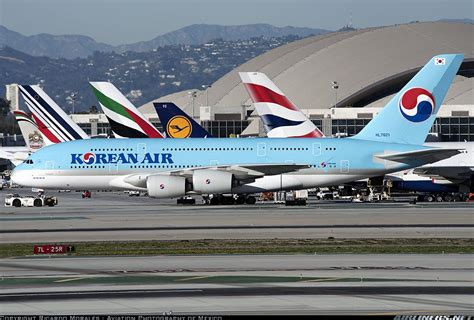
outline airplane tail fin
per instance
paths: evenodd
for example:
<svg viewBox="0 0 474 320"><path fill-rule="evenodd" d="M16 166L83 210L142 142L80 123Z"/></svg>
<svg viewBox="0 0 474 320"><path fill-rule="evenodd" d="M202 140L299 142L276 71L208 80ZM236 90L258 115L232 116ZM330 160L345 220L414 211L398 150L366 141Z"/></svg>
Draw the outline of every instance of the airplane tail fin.
<svg viewBox="0 0 474 320"><path fill-rule="evenodd" d="M14 111L15 118L18 124L23 137L29 150L34 151L41 149L43 146L53 144L53 142L46 137L41 131L38 126L28 114L22 111Z"/></svg>
<svg viewBox="0 0 474 320"><path fill-rule="evenodd" d="M46 137L55 143L59 142L83 139L89 139L88 135L49 97L38 85L18 85L21 94L24 99L26 104L32 113L33 118L40 130L46 128L50 135Z"/></svg>
<svg viewBox="0 0 474 320"><path fill-rule="evenodd" d="M464 54L441 54L430 59L427 63L403 88L400 92L393 97L376 117L372 120L356 135L350 138L396 143L417 144L423 144L436 118L437 113L454 78L463 60Z"/></svg>
<svg viewBox="0 0 474 320"><path fill-rule="evenodd" d="M282 138L285 137L324 137L324 135L305 114L301 112L269 78L265 74L257 72L239 72L240 77L254 104L256 110L262 120L268 137Z"/></svg>
<svg viewBox="0 0 474 320"><path fill-rule="evenodd" d="M164 138L163 134L157 130L154 126L111 82L90 82L94 93L101 107L107 118L116 138Z"/></svg>
<svg viewBox="0 0 474 320"><path fill-rule="evenodd" d="M200 138L213 137L205 129L181 109L173 103L169 102L164 103L153 103L167 136L171 138Z"/></svg>

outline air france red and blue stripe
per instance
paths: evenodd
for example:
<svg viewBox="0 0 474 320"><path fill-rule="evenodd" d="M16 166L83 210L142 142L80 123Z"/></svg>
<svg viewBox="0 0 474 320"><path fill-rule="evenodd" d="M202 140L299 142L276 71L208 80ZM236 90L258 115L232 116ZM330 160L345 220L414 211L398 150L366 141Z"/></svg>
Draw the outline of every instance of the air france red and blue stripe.
<svg viewBox="0 0 474 320"><path fill-rule="evenodd" d="M256 72L241 72L239 74L263 123L267 136L271 138L300 137L316 137L314 138L324 137L324 135L305 114L288 99L285 95L265 74Z"/></svg>
<svg viewBox="0 0 474 320"><path fill-rule="evenodd" d="M39 128L49 131L51 141L68 141L89 138L85 132L76 124L68 116L39 86L33 85L19 85L19 89L24 99L26 104L32 113L33 117Z"/></svg>

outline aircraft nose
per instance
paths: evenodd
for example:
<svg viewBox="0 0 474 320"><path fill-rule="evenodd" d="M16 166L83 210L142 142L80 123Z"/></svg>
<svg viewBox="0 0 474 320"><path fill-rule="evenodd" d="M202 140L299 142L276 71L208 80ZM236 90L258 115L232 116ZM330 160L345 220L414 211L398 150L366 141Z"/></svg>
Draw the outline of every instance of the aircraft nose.
<svg viewBox="0 0 474 320"><path fill-rule="evenodd" d="M18 185L25 186L27 185L26 172L22 171L23 170L14 169L10 177L13 182L14 183Z"/></svg>
<svg viewBox="0 0 474 320"><path fill-rule="evenodd" d="M15 168L11 174L10 178L13 183L18 184L19 184L18 181L19 175L17 170Z"/></svg>

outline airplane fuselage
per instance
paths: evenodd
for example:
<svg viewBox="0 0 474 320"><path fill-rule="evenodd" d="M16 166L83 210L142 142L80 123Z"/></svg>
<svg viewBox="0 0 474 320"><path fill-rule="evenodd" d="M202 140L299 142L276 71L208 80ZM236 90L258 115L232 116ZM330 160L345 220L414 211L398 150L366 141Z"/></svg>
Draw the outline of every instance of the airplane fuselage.
<svg viewBox="0 0 474 320"><path fill-rule="evenodd" d="M31 187L54 189L124 189L147 190L128 183L126 177L132 175L171 174L192 175L196 169L205 168L214 169L220 166L238 166L262 164L275 165L289 164L306 165L308 167L289 173L269 175L240 183L232 188L232 192L241 193L287 189L298 189L337 184L405 169L415 166L380 159L374 156L389 153L428 149L430 147L402 144L391 144L353 139L335 139L289 138L277 139L259 138L237 139L208 139L97 139L85 141L73 141L50 146L35 153L15 170L14 179L18 184Z"/></svg>

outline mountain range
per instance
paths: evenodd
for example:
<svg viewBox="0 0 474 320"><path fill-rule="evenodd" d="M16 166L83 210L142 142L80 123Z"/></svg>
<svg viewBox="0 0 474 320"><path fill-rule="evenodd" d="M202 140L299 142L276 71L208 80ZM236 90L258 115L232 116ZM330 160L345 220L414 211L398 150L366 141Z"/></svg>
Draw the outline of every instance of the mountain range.
<svg viewBox="0 0 474 320"><path fill-rule="evenodd" d="M200 89L203 85L212 83L241 64L267 51L302 38L294 35L275 38L254 37L251 41L231 41L217 40L199 45L167 45L154 50L139 52L127 51L122 53L97 51L85 58L68 59L33 56L9 47L0 48L0 97L4 97L6 85L11 83L28 84L40 84L49 95L61 106L71 112L71 94L75 91L75 112L87 110L98 103L90 89L89 81L109 81L116 85L137 107L157 97L180 91L191 89Z"/></svg>
<svg viewBox="0 0 474 320"><path fill-rule="evenodd" d="M0 25L0 47L7 46L33 56L45 56L55 58L62 58L71 59L88 57L96 51L105 52L115 52L119 53L127 51L144 52L168 45L184 44L189 45L199 45L217 39L221 39L225 41L246 40L256 37L264 37L271 38L291 35L302 37L327 33L329 30L314 28L294 27L290 26L282 27L277 27L267 24L256 24L229 26L202 24L194 24L156 37L148 41L144 41L128 44L114 46L109 44L98 42L91 37L80 35L54 35L42 33L30 36L26 36Z"/></svg>

